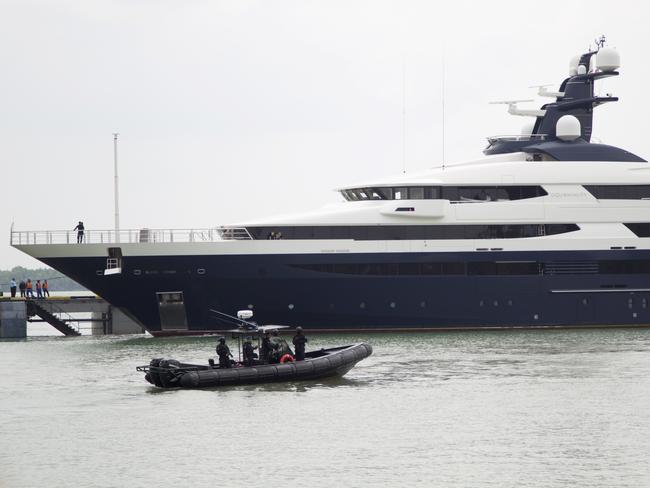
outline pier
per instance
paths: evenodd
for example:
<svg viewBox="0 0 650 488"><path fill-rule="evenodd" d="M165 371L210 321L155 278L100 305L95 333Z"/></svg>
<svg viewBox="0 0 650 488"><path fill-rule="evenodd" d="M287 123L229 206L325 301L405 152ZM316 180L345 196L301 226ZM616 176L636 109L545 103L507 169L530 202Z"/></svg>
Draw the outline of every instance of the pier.
<svg viewBox="0 0 650 488"><path fill-rule="evenodd" d="M41 322L47 323L66 336L78 336L84 334L96 335L117 334L140 334L145 331L141 325L118 309L99 297L95 296L71 296L50 297L46 299L34 298L20 298L0 297L0 338L26 338L28 323Z"/></svg>

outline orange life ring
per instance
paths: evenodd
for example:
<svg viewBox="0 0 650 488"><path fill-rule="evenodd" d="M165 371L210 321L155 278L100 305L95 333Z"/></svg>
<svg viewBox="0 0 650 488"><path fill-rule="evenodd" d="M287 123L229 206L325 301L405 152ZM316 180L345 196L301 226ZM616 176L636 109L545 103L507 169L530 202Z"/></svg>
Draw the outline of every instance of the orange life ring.
<svg viewBox="0 0 650 488"><path fill-rule="evenodd" d="M284 354L280 359L280 363L283 364L286 362L294 362L294 358L293 356L289 354Z"/></svg>

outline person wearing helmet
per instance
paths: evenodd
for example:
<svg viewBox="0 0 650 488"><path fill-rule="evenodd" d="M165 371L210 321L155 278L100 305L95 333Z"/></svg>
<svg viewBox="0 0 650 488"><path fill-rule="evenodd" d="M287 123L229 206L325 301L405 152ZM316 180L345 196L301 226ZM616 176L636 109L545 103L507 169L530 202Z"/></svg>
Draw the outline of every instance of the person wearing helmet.
<svg viewBox="0 0 650 488"><path fill-rule="evenodd" d="M272 349L271 344L270 337L270 333L267 329L265 332L261 342L260 353L260 358L264 363L268 363L270 358L269 357Z"/></svg>
<svg viewBox="0 0 650 488"><path fill-rule="evenodd" d="M305 359L305 347L308 340L304 334L301 326L296 327L296 328L296 334L293 338L293 344L295 348L295 357L296 361L301 361Z"/></svg>
<svg viewBox="0 0 650 488"><path fill-rule="evenodd" d="M246 366L254 366L254 359L258 356L254 351L258 346L253 346L250 339L246 339L244 342L242 349L243 349L243 361Z"/></svg>
<svg viewBox="0 0 650 488"><path fill-rule="evenodd" d="M229 357L232 357L229 347L226 345L226 341L224 337L219 338L219 343L216 347L216 352L218 356L219 360L219 368L231 368L231 363Z"/></svg>

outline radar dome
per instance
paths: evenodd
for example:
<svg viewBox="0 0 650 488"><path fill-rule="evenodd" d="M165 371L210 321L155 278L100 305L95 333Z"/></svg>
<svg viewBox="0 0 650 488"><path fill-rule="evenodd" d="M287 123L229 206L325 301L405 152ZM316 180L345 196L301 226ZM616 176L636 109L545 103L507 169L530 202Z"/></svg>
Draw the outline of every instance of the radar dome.
<svg viewBox="0 0 650 488"><path fill-rule="evenodd" d="M556 126L556 136L560 139L564 141L572 141L579 138L581 135L581 123L575 116L571 115L565 115L558 119Z"/></svg>
<svg viewBox="0 0 650 488"><path fill-rule="evenodd" d="M581 56L577 55L572 58L571 59L569 65L569 76L573 76L577 75L580 57Z"/></svg>
<svg viewBox="0 0 650 488"><path fill-rule="evenodd" d="M253 311L251 310L241 310L237 312L237 317L242 320L248 320L252 318L253 316Z"/></svg>
<svg viewBox="0 0 650 488"><path fill-rule="evenodd" d="M602 71L612 71L617 70L620 66L620 56L618 52L613 48L606 47L600 50L596 55L596 64L598 68Z"/></svg>
<svg viewBox="0 0 650 488"><path fill-rule="evenodd" d="M587 68L583 65L579 65L577 69L577 74L579 75L583 75L587 73Z"/></svg>

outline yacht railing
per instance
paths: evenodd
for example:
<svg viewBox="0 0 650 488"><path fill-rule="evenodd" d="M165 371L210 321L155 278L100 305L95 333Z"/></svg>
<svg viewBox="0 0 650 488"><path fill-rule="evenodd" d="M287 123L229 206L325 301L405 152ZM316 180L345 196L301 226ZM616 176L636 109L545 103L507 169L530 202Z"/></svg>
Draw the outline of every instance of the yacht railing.
<svg viewBox="0 0 650 488"><path fill-rule="evenodd" d="M508 141L512 142L527 141L545 141L549 134L528 134L526 135L520 134L518 135L501 135L491 136L487 138L488 142L492 144L499 141Z"/></svg>
<svg viewBox="0 0 650 488"><path fill-rule="evenodd" d="M21 231L17 231L12 228L10 236L10 245L61 244L108 244L131 243L173 243L212 242L227 239L253 239L245 228L227 228L187 229L132 229L116 231L112 230L84 230L83 235L73 230Z"/></svg>

